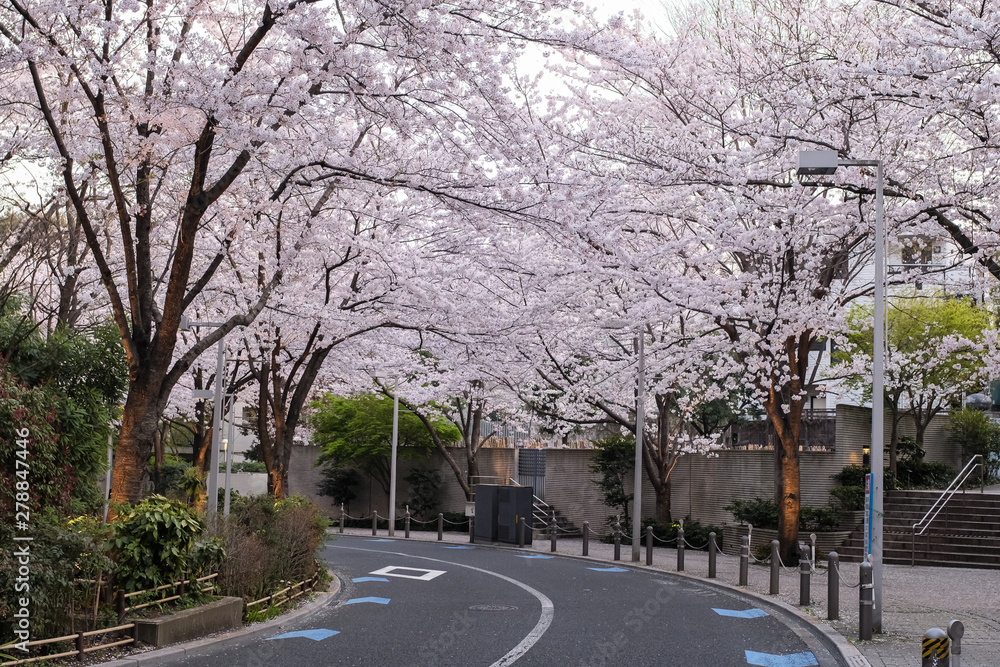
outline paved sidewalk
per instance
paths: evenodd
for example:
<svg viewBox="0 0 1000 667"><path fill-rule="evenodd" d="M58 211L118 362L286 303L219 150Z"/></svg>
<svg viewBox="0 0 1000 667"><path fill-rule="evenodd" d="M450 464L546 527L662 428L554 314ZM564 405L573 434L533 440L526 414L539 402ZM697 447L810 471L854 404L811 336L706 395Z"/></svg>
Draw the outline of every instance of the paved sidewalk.
<svg viewBox="0 0 1000 667"><path fill-rule="evenodd" d="M962 621L966 629L962 643L962 667L1000 667L1000 571L916 566L885 565L883 579L884 606L883 632L870 641L858 641L858 563L841 563L840 620L827 621L827 574L822 562L811 580L811 606L799 607L799 573L797 568L781 571L780 595L769 596L769 566L751 563L747 591L792 608L804 617L821 626L828 624L860 652L872 667L916 667L921 664L920 643L925 631L933 626L945 629L952 618ZM716 583L735 587L738 582L739 560L738 556L719 554ZM689 549L685 553L685 575L707 580L708 553ZM654 548L653 568L676 573L676 549ZM588 557L598 560L613 561L613 546L591 539ZM558 540L557 552L580 557L583 542L579 537ZM444 532L444 542L468 543L468 533ZM437 532L411 531L411 539L437 540ZM550 552L549 538L536 539L530 550ZM622 544L621 557L627 564L631 559L631 545ZM345 528L345 534L371 536L371 530ZM863 667L864 663L856 656L851 667ZM640 564L644 567L646 550L642 547ZM377 536L386 538L386 530L380 529ZM337 535L335 528L330 530L331 538ZM403 538L401 529L395 537Z"/></svg>

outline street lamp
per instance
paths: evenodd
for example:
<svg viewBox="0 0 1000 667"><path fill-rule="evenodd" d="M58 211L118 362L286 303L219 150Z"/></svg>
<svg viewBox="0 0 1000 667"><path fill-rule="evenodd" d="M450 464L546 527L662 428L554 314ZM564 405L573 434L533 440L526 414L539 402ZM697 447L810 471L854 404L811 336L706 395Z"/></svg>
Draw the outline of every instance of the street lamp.
<svg viewBox="0 0 1000 667"><path fill-rule="evenodd" d="M874 286L873 359L871 452L870 456L872 485L871 498L873 514L870 562L872 569L874 601L873 614L873 631L880 631L882 627L882 614L883 606L882 589L883 525L884 405L885 255L886 234L884 224L883 177L883 162L877 159L857 160L841 160L835 150L806 151L801 149L798 154L799 162L797 174L804 176L833 175L839 167L876 167Z"/></svg>
<svg viewBox="0 0 1000 667"><path fill-rule="evenodd" d="M397 457L398 435L398 395L395 386L393 392L393 416L391 450L390 479L390 491L388 517L389 522L388 533L390 537L394 536L396 485Z"/></svg>

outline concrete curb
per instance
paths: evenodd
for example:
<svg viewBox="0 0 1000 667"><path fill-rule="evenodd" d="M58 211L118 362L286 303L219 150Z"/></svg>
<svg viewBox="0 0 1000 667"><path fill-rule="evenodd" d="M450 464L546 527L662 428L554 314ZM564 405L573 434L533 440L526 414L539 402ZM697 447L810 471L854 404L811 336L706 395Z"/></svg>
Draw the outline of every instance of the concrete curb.
<svg viewBox="0 0 1000 667"><path fill-rule="evenodd" d="M164 648L144 652L132 656L98 664L108 667L136 667L152 664L170 658L182 658L191 653L209 646L225 645L272 632L276 626L300 619L318 611L329 603L340 593L341 581L332 571L327 570L332 578L329 591L314 593L319 597L294 610L265 622L233 631L223 635L203 638Z"/></svg>

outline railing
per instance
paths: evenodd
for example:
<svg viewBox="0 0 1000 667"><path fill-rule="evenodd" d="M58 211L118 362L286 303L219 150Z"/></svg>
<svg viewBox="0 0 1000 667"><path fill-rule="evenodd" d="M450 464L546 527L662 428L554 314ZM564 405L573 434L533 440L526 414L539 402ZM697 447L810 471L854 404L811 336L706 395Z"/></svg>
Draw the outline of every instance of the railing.
<svg viewBox="0 0 1000 667"><path fill-rule="evenodd" d="M911 539L911 568L915 563L915 539L917 535L923 535L927 529L952 497L967 480L977 466L982 466L982 456L977 454L973 456L936 500L922 518L912 526Z"/></svg>
<svg viewBox="0 0 1000 667"><path fill-rule="evenodd" d="M26 648L40 646L61 642L74 642L75 649L58 653L8 661L0 662L0 666L5 667L52 660L60 658L73 656L82 661L87 653L108 649L114 647L136 642L136 623L131 623L114 627L82 632L49 639L33 640L22 645ZM105 643L92 646L87 645L88 638L109 633L122 631L131 629L132 635L125 639ZM0 651L9 649L17 645L12 643L0 647Z"/></svg>
<svg viewBox="0 0 1000 667"><path fill-rule="evenodd" d="M546 508L550 507L547 503L537 496L533 495L534 505L540 505ZM508 480L513 486L522 487L524 486L512 478L508 478Z"/></svg>

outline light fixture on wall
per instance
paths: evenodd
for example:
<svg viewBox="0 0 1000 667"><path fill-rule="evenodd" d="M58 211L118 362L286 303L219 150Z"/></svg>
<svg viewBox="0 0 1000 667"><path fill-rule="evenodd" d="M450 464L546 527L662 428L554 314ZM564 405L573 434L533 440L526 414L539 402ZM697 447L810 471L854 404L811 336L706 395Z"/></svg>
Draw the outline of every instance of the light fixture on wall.
<svg viewBox="0 0 1000 667"><path fill-rule="evenodd" d="M862 450L863 454L863 466L868 466L870 463L870 455L871 451L870 446L864 446Z"/></svg>

